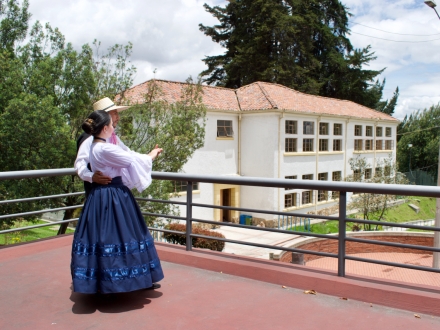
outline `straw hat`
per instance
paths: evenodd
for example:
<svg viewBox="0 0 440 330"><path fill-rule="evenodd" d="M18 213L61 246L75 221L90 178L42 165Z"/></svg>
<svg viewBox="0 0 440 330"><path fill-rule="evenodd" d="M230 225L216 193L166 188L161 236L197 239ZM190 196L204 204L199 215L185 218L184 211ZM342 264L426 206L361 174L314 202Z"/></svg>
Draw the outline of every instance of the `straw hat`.
<svg viewBox="0 0 440 330"><path fill-rule="evenodd" d="M99 110L104 110L107 112L114 110L116 110L119 112L128 108L130 107L128 106L116 106L113 101L110 100L110 98L106 97L94 103L93 106L94 111Z"/></svg>

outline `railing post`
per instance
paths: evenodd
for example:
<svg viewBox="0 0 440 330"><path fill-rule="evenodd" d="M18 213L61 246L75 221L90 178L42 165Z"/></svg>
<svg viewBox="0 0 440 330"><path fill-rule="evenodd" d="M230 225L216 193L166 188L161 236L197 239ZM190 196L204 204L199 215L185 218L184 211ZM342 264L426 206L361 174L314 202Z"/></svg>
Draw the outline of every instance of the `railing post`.
<svg viewBox="0 0 440 330"><path fill-rule="evenodd" d="M338 276L345 277L345 267L346 245L346 203L347 191L340 191L339 198L339 218L338 249Z"/></svg>
<svg viewBox="0 0 440 330"><path fill-rule="evenodd" d="M186 215L186 250L191 252L192 248L192 239L190 235L191 235L192 229L192 182L188 180L187 185L187 194Z"/></svg>

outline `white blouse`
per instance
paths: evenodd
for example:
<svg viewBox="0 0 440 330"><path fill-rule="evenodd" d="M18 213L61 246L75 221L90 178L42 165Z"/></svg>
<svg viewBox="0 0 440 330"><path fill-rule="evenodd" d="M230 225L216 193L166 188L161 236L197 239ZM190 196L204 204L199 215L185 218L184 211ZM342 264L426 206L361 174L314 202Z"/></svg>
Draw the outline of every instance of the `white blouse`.
<svg viewBox="0 0 440 330"><path fill-rule="evenodd" d="M104 174L113 178L121 175L124 184L131 189L136 188L140 193L144 190L151 184L152 158L148 155L127 151L116 145L109 143L101 143L92 143L91 146L89 158L90 164L93 172L100 171Z"/></svg>
<svg viewBox="0 0 440 330"><path fill-rule="evenodd" d="M77 157L75 161L74 166L75 170L80 178L84 181L88 181L88 182L92 183L92 178L94 173L87 168L87 164L90 163L89 158L90 150L93 140L93 136L90 137L83 141L78 151ZM117 140L117 145L121 147L123 150L139 155L139 154L131 150L120 140L118 136L116 136ZM108 138L106 142L110 142Z"/></svg>

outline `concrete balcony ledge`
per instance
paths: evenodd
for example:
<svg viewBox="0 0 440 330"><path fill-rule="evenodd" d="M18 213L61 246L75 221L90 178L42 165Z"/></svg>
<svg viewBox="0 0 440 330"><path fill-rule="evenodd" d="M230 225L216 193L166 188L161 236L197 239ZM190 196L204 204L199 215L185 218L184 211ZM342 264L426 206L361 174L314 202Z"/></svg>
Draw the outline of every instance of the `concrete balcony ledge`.
<svg viewBox="0 0 440 330"><path fill-rule="evenodd" d="M257 259L232 255L206 250L195 249L187 252L184 247L157 242L156 246L162 260L180 264L228 274L271 283L283 286L306 290L312 289L321 293L338 297L343 297L386 306L440 316L440 289L436 287L419 285L412 285L407 283L376 279L358 276L337 277L337 274L320 269L268 260Z"/></svg>

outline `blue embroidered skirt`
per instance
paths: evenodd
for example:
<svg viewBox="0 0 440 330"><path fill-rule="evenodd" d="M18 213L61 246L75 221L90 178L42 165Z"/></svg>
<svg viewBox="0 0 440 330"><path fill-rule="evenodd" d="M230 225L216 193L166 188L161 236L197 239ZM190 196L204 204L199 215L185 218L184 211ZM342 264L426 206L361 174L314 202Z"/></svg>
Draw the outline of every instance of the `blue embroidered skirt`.
<svg viewBox="0 0 440 330"><path fill-rule="evenodd" d="M164 278L160 262L155 248L153 239L143 219L140 209L129 188L122 184L121 177L115 177L109 185L95 185L86 201L75 232L72 250L71 272L73 281L73 291L84 293L104 293L127 292L147 288Z"/></svg>

